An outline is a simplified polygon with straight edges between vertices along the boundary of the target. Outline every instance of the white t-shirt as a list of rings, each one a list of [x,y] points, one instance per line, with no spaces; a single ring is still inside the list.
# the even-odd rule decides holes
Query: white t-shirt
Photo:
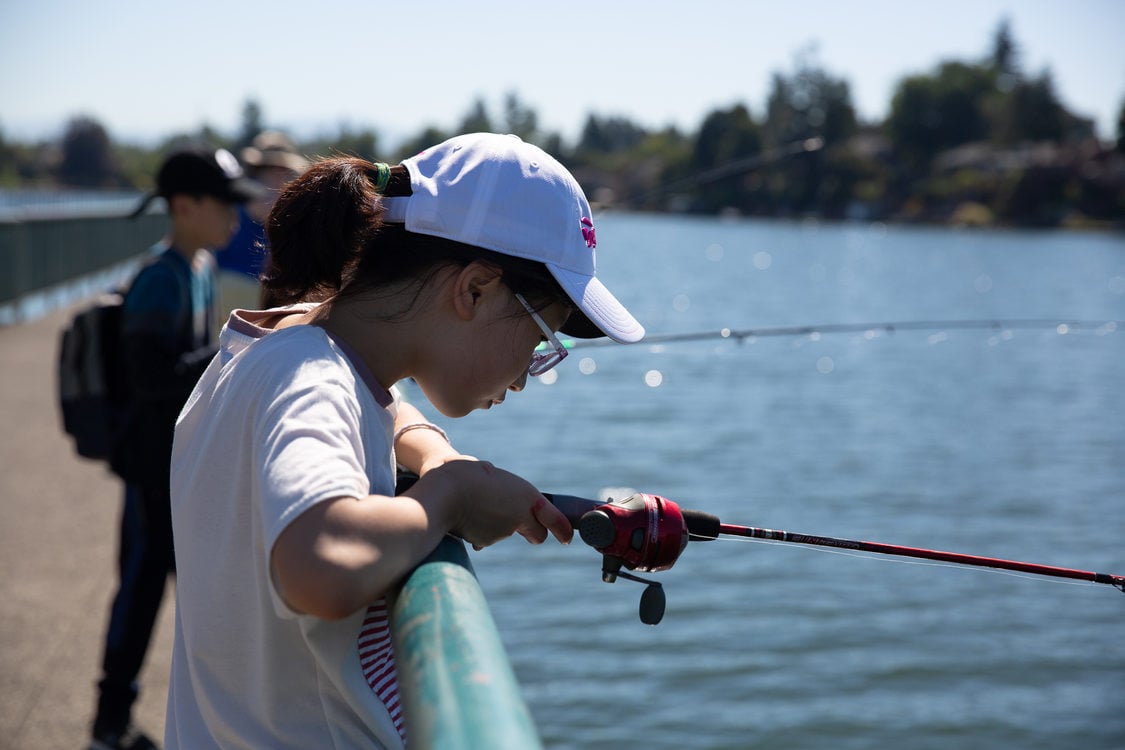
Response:
[[[177,574],[176,625],[164,747],[198,750],[209,748],[402,748],[404,733],[385,600],[341,620],[331,622],[293,612],[279,597],[269,574],[272,545],[290,522],[316,503],[343,496],[393,495],[396,470],[392,442],[395,401],[358,358],[319,327],[301,326],[270,332],[252,325],[253,314],[235,311],[220,335],[220,351],[200,380],[178,419],[172,459],[171,491]]]

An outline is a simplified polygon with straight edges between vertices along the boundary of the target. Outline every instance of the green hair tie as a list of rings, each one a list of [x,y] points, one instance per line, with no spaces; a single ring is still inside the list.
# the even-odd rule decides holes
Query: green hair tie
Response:
[[[377,176],[375,182],[375,188],[377,193],[381,194],[385,193],[391,174],[391,168],[389,164],[385,163],[373,163],[377,172]]]

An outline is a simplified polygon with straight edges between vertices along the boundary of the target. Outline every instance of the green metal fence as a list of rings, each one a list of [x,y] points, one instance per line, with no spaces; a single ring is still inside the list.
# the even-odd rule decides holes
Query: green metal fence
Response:
[[[392,626],[400,691],[407,723],[408,740],[411,747],[450,750],[534,750],[542,747],[537,731],[519,688],[483,594],[473,572],[463,543],[449,537],[407,578],[392,607]]]
[[[68,283],[83,276],[100,271],[141,254],[166,233],[167,219],[163,213],[148,213],[131,220],[120,210],[115,214],[81,205],[68,206],[64,205],[47,210],[10,211],[0,215],[0,305],[16,301],[26,296]]]

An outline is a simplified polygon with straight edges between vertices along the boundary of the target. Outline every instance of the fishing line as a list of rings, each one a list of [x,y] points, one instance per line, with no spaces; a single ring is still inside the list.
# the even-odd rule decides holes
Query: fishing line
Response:
[[[842,323],[767,327],[738,329],[726,328],[680,333],[652,334],[630,346],[636,345],[674,343],[707,340],[733,340],[739,344],[759,338],[807,336],[841,333],[883,333],[891,335],[899,331],[985,330],[999,332],[1018,330],[1053,330],[1060,335],[1090,331],[1103,336],[1117,331],[1125,322],[1116,320],[1084,320],[1055,318],[1045,319],[962,319]],[[602,339],[564,340],[564,346],[569,349],[590,348],[619,344]]]

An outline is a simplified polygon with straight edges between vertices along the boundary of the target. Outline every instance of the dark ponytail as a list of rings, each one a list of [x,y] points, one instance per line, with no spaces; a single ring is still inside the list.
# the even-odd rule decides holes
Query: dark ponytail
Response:
[[[261,279],[263,295],[272,306],[325,299],[337,293],[350,279],[367,246],[381,224],[381,212],[374,185],[378,175],[375,165],[362,159],[351,157],[334,157],[317,162],[283,189],[268,216],[266,230],[270,249],[268,265]]]

